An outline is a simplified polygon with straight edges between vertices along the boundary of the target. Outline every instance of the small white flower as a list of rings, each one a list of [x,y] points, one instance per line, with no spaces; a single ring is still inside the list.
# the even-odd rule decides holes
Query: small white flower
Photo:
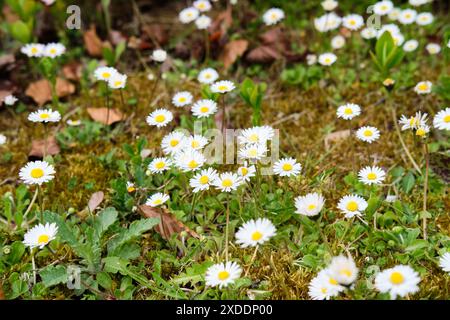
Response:
[[[396,24],[390,23],[392,24],[386,24],[381,27],[378,31],[377,33],[377,37],[380,38],[383,34],[386,31],[390,32],[392,36],[401,33],[399,28]]]
[[[388,17],[390,20],[397,21],[400,15],[402,10],[399,8],[394,8],[389,12]]]
[[[255,176],[256,172],[256,169],[254,165],[250,165],[249,167],[246,163],[244,165],[238,168],[237,172],[243,182],[251,181],[250,180],[250,178]]]
[[[8,96],[4,97],[4,100],[3,101],[5,105],[7,105],[11,106],[15,104],[18,100],[14,95],[7,95]]]
[[[428,43],[425,48],[430,55],[438,54],[441,50],[441,48],[439,44],[435,43]]]
[[[118,72],[115,68],[111,67],[98,67],[94,72],[94,77],[98,80],[108,81],[110,78],[117,74],[118,74]]]
[[[428,12],[423,12],[419,14],[418,14],[416,18],[416,23],[419,25],[423,26],[431,24],[433,22],[434,18],[432,14]]]
[[[284,19],[285,16],[284,11],[278,8],[272,8],[268,10],[263,14],[263,20],[266,25],[274,25],[276,24],[283,19]]]
[[[209,1],[205,0],[197,0],[193,2],[193,7],[200,11],[201,12],[206,12],[210,10],[211,10],[212,7]]]
[[[241,276],[242,270],[240,266],[235,262],[226,262],[225,264],[223,263],[215,264],[208,268],[205,275],[206,285],[212,287],[217,286],[220,288],[226,287],[231,284]]]
[[[44,225],[40,224],[36,225],[25,234],[23,242],[26,246],[32,249],[38,247],[41,249],[45,246],[51,241],[55,239],[57,234],[58,228],[55,223],[50,224],[48,223]]]
[[[384,1],[380,1],[376,3],[375,4],[373,7],[373,11],[376,15],[380,15],[381,16],[389,14],[393,9],[394,7],[393,3],[390,1],[386,0]]]
[[[262,244],[267,241],[272,237],[276,235],[276,229],[270,220],[264,218],[260,219],[252,220],[248,221],[241,226],[235,235],[236,239],[236,243],[241,245],[242,248],[250,247],[254,247]]]
[[[406,41],[403,45],[403,50],[407,52],[411,52],[416,50],[419,44],[417,40],[413,39]]]
[[[196,19],[195,22],[196,25],[199,30],[204,30],[210,27],[212,21],[211,18],[205,15],[202,15]]]
[[[415,134],[420,137],[425,138],[426,136],[429,132],[430,131],[430,127],[428,125],[424,124],[424,125],[419,126],[416,131]]]
[[[211,68],[207,68],[202,70],[201,70],[198,75],[197,79],[200,83],[205,84],[209,84],[213,83],[219,78],[219,74],[218,73],[215,69]]]
[[[352,103],[348,103],[337,108],[337,117],[340,118],[347,120],[350,120],[357,116],[361,114],[361,108],[359,105]]]
[[[205,190],[209,190],[209,189],[212,184],[212,183],[217,177],[218,176],[217,171],[211,168],[207,168],[209,169],[204,169],[197,173],[191,178],[189,183],[192,188],[194,193]]]
[[[65,53],[66,49],[65,46],[60,43],[50,43],[46,45],[44,49],[44,54],[46,57],[55,58],[60,56]]]
[[[397,196],[395,195],[387,195],[385,199],[386,202],[391,203],[395,202],[397,200]]]
[[[344,37],[340,35],[336,35],[338,36],[333,37],[331,41],[331,45],[333,49],[341,49],[339,48],[345,47],[344,46],[346,42]]]
[[[191,171],[195,171],[199,169],[203,166],[206,161],[206,159],[201,152],[188,148],[190,149],[183,150],[175,154],[175,165],[183,171],[186,172]]]
[[[377,184],[381,184],[384,181],[385,177],[385,173],[381,168],[374,166],[373,167],[367,166],[359,171],[358,175],[360,181],[367,185]]]
[[[404,40],[404,36],[400,33],[395,33],[397,34],[392,34],[392,37],[396,46],[401,46],[403,44]]]
[[[226,80],[222,80],[216,82],[211,85],[211,91],[214,93],[226,93],[231,91],[236,88],[235,87],[234,83],[230,81]]]
[[[346,28],[350,30],[355,31],[361,28],[364,24],[364,20],[362,16],[355,14],[351,14],[344,17],[343,18],[342,25]]]
[[[208,99],[204,99],[198,101],[193,105],[191,110],[194,116],[201,118],[210,116],[216,113],[217,109],[217,104],[215,101]]]
[[[185,134],[179,131],[175,131],[168,134],[162,139],[161,148],[162,148],[164,153],[172,155],[178,152],[185,146],[186,142],[186,138]]]
[[[146,122],[150,125],[159,127],[163,127],[167,125],[173,119],[173,115],[169,110],[165,109],[158,109],[150,113],[148,117],[147,115]]]
[[[338,2],[334,0],[325,0],[321,2],[321,6],[322,6],[324,10],[328,11],[332,11],[333,10],[338,6]]]
[[[313,216],[318,215],[324,206],[325,200],[323,196],[317,193],[310,193],[304,196],[300,196],[295,199],[296,213],[307,216]]]
[[[317,63],[317,55],[313,54],[308,54],[306,57],[307,65],[313,65]]]
[[[32,162],[28,162],[25,166],[20,169],[19,175],[21,179],[25,184],[32,185],[34,184],[41,185],[50,181],[53,180],[55,172],[53,165],[50,164],[45,161],[36,161]]]
[[[155,194],[154,194],[148,198],[145,204],[152,207],[156,207],[161,205],[163,204],[170,199],[169,195],[161,193],[157,193]]]
[[[77,126],[81,125],[81,121],[79,120],[75,120],[69,119],[65,122],[70,126]]]
[[[442,255],[439,260],[439,265],[442,269],[444,271],[449,273],[450,275],[450,252],[447,252]]]
[[[275,163],[273,167],[273,171],[280,176],[296,176],[300,173],[301,169],[301,164],[297,163],[295,159],[291,158],[283,158],[285,159],[281,159]]]
[[[254,127],[243,130],[239,133],[238,138],[238,142],[241,144],[260,144],[265,145],[267,141],[271,140],[273,138],[274,134],[274,130],[272,127],[268,126],[264,126],[260,127]]]
[[[319,64],[326,66],[330,66],[335,63],[336,59],[337,61],[337,57],[335,54],[331,53],[326,53],[319,55],[318,60]]]
[[[396,299],[397,296],[404,297],[409,294],[415,293],[419,291],[418,285],[421,280],[417,272],[413,270],[410,266],[404,265],[396,265],[398,266],[381,271],[383,272],[378,273],[375,279],[375,286],[380,292],[385,293],[390,293],[391,299]]]
[[[175,94],[172,99],[172,103],[177,107],[181,107],[189,105],[192,103],[193,97],[191,93],[187,91],[182,91]]]
[[[241,148],[238,152],[238,156],[243,159],[255,160],[259,160],[264,157],[265,157],[267,152],[267,148],[266,145],[258,144],[250,144]]]
[[[226,172],[217,176],[215,180],[214,180],[212,184],[218,189],[223,192],[230,192],[237,189],[241,184],[242,182],[241,178],[236,174],[231,172]]]
[[[151,57],[152,60],[158,62],[164,62],[167,58],[167,52],[165,50],[159,49],[157,49],[153,51]]]
[[[330,271],[327,267],[327,269],[321,270],[316,277],[312,279],[309,285],[308,289],[308,295],[314,300],[328,300],[332,297],[338,296],[337,295],[346,288],[338,284],[337,280],[330,276]]]
[[[367,27],[361,30],[361,34],[362,38],[367,39],[372,39],[376,37],[377,37],[377,30],[371,27]]]
[[[406,10],[402,10],[399,16],[398,21],[402,24],[406,25],[414,23],[416,19],[417,15],[417,11],[412,9],[404,9]]]
[[[357,279],[358,273],[358,269],[354,261],[351,257],[347,257],[342,255],[333,258],[328,268],[331,277],[336,280],[339,284],[344,285],[349,285],[353,283]]]
[[[134,193],[132,192],[136,191],[136,189],[135,184],[129,181],[127,181],[126,186],[127,192],[130,193]]]
[[[156,158],[152,160],[152,161],[148,166],[148,170],[149,170],[153,173],[160,173],[169,170],[171,165],[172,165],[172,161],[170,159],[163,157],[159,157],[161,158]]]
[[[333,12],[329,13],[314,19],[314,25],[316,29],[320,32],[327,32],[335,29],[339,27],[342,21],[342,18],[337,15]]]
[[[195,150],[200,150],[204,148],[208,143],[208,139],[205,137],[201,135],[195,135],[191,136],[186,139],[186,146],[187,146]]]
[[[438,112],[435,116],[433,120],[433,124],[435,128],[442,130],[450,130],[450,108],[446,108],[445,110],[442,110]]]
[[[380,131],[375,127],[368,126],[364,126],[364,127],[359,128],[356,133],[357,138],[365,142],[372,143],[372,142],[377,140],[380,136]]]
[[[114,89],[122,89],[125,87],[127,80],[127,75],[118,73],[114,73],[108,80],[108,84],[109,88]]]
[[[432,85],[433,84],[429,81],[420,81],[422,82],[418,82],[415,87],[414,90],[417,94],[426,94],[431,93]]]
[[[30,43],[32,44],[27,44],[21,48],[21,52],[29,57],[39,57],[43,56],[45,51],[45,47],[43,44],[35,43]]]
[[[194,21],[198,18],[199,14],[199,10],[193,7],[189,7],[184,9],[179,13],[179,19],[181,23],[186,24]]]
[[[7,139],[5,135],[1,134],[0,135],[0,145],[4,145],[6,143]]]
[[[337,207],[344,213],[346,218],[351,218],[355,216],[355,215],[360,216],[362,212],[366,209],[368,205],[366,201],[361,197],[357,195],[347,195],[343,197],[342,197],[339,202]]]
[[[40,110],[30,113],[28,117],[28,120],[34,122],[42,122],[46,123],[51,122],[59,122],[61,118],[61,114],[57,111],[53,111],[52,109],[42,109],[44,110]]]

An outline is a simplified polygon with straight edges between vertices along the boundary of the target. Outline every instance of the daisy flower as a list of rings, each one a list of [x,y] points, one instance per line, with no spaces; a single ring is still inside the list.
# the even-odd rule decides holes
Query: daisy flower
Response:
[[[164,62],[166,60],[167,56],[167,52],[165,50],[159,49],[157,49],[153,51],[151,57],[152,60],[158,62]]]
[[[236,88],[235,87],[234,83],[230,81],[226,80],[222,80],[216,82],[211,85],[211,91],[214,93],[226,93],[231,91]]]
[[[406,52],[411,52],[416,50],[419,44],[417,40],[413,39],[406,41],[403,45],[403,50]]]
[[[268,140],[272,139],[274,135],[274,129],[268,126],[264,126],[262,127],[254,127],[250,128],[240,131],[239,135],[238,136],[238,140],[240,144],[265,144]]]
[[[426,94],[431,93],[432,85],[433,84],[429,81],[420,81],[422,82],[418,82],[414,88],[414,91],[418,94]]]
[[[55,58],[65,53],[66,49],[65,46],[60,43],[50,43],[46,45],[44,49],[44,54],[46,57]]]
[[[364,25],[364,21],[363,17],[357,14],[351,14],[344,17],[343,16],[342,24],[344,27],[350,30],[355,31],[359,29]]]
[[[177,107],[182,107],[188,105],[192,103],[193,97],[191,93],[187,91],[183,91],[175,94],[172,99],[172,103]]]
[[[1,134],[0,135],[0,145],[4,145],[6,143],[7,139],[5,135]]]
[[[359,140],[370,143],[377,140],[380,136],[380,131],[375,127],[367,126],[365,126],[360,128],[356,131],[356,135]]]
[[[219,74],[218,73],[215,69],[211,68],[207,68],[202,70],[201,70],[198,75],[197,79],[200,83],[205,84],[209,84],[213,83],[219,78]]]
[[[249,167],[246,163],[244,165],[238,168],[237,172],[243,182],[251,181],[250,180],[250,178],[255,176],[256,172],[256,169],[254,165],[250,165]]]
[[[242,182],[241,178],[236,174],[231,172],[226,172],[217,176],[215,180],[213,181],[212,185],[216,186],[215,187],[223,192],[230,192],[237,189]]]
[[[402,10],[399,8],[394,8],[389,12],[388,17],[390,20],[397,21],[399,17]]]
[[[199,30],[204,30],[210,27],[212,21],[211,18],[205,15],[202,15],[196,19],[195,22],[196,25]]]
[[[207,117],[217,112],[217,104],[215,101],[208,99],[198,100],[192,107],[191,110],[194,116],[201,118],[203,117]]]
[[[337,108],[337,116],[338,118],[342,118],[346,120],[350,120],[356,116],[360,115],[361,113],[361,109],[359,105],[352,103],[348,103]]]
[[[206,159],[201,152],[191,149],[187,149],[189,150],[185,150],[178,152],[175,156],[175,165],[183,171],[185,172],[198,170],[199,169],[203,166],[206,161]]]
[[[413,116],[408,118],[404,115],[402,115],[398,123],[402,125],[401,129],[403,130],[412,129],[416,129],[419,127],[426,125],[428,113],[423,113],[423,114],[419,111]]]
[[[425,138],[428,133],[429,133],[430,129],[430,127],[428,125],[424,124],[420,126],[419,126],[416,131],[415,134],[420,137]]]
[[[197,19],[199,15],[199,10],[193,7],[189,7],[184,9],[179,13],[179,19],[181,23],[186,24],[187,24]]]
[[[149,170],[153,173],[160,173],[170,169],[170,167],[172,163],[168,158],[163,157],[159,157],[152,160],[150,164],[148,166],[148,170]]]
[[[375,285],[376,289],[383,293],[390,293],[391,299],[396,299],[397,296],[404,297],[409,294],[415,293],[419,291],[418,285],[421,280],[418,273],[413,269],[409,266],[405,265],[398,265],[396,266],[385,270],[377,274],[375,281]]]
[[[193,2],[193,7],[197,9],[198,11],[202,12],[206,12],[212,9],[210,8],[212,7],[209,1],[205,0],[198,0]]]
[[[318,60],[319,64],[326,66],[331,66],[337,60],[337,56],[335,54],[331,53],[326,53],[319,55]]]
[[[51,122],[56,122],[60,121],[61,117],[60,113],[58,111],[54,111],[51,109],[42,109],[44,110],[40,110],[30,113],[28,117],[28,120],[32,122],[42,122],[46,123]]]
[[[340,292],[344,290],[344,287],[342,286],[333,278],[330,275],[329,269],[325,269],[320,271],[316,277],[312,279],[309,285],[308,295],[314,300],[328,300],[332,297],[337,296]]]
[[[218,176],[217,171],[211,168],[207,168],[209,169],[204,169],[197,173],[190,179],[189,183],[192,188],[194,193],[205,190],[209,190],[210,187],[212,183],[217,177]]]
[[[396,46],[400,46],[402,45],[404,41],[404,36],[400,33],[396,33],[398,34],[392,34],[392,37],[394,41],[394,43]]]
[[[313,216],[318,215],[324,206],[325,200],[323,196],[317,193],[309,193],[304,196],[298,196],[295,200],[296,213],[307,216]]]
[[[343,47],[344,47],[345,43],[346,42],[344,37],[340,35],[336,35],[338,36],[333,37],[331,41],[331,45],[333,49],[339,49]]]
[[[217,286],[220,288],[226,287],[231,284],[241,276],[242,270],[240,266],[235,262],[226,262],[225,264],[221,263],[213,265],[207,269],[205,277],[206,285],[212,287]]]
[[[302,169],[301,164],[297,163],[295,159],[291,158],[283,158],[285,159],[281,159],[274,164],[273,168],[274,172],[280,176],[296,176],[300,173],[301,169]]]
[[[81,125],[81,121],[79,120],[75,120],[69,119],[65,122],[70,126],[77,126]]]
[[[359,171],[358,175],[360,181],[367,185],[377,184],[381,184],[384,181],[385,177],[385,173],[381,168],[374,166],[373,167],[367,166]]]
[[[333,12],[329,13],[314,19],[314,25],[316,29],[320,32],[327,32],[335,29],[339,27],[342,21],[342,18],[337,15]]]
[[[433,22],[434,18],[432,14],[428,12],[424,12],[419,14],[418,14],[416,18],[416,23],[421,26],[423,26],[431,24]]]
[[[442,130],[450,130],[450,108],[446,108],[445,110],[442,110],[438,112],[435,116],[433,120],[433,124],[435,128]]]
[[[147,115],[146,122],[150,125],[159,127],[163,127],[167,125],[173,119],[173,115],[169,110],[165,109],[158,109],[150,113],[148,117]]]
[[[241,245],[242,248],[250,247],[254,247],[262,244],[267,241],[272,237],[276,235],[276,229],[270,220],[264,218],[260,218],[256,220],[251,220],[243,224],[235,234],[236,239],[236,243]]]
[[[389,14],[393,9],[394,7],[393,3],[390,1],[378,1],[373,7],[373,11],[376,15],[380,15],[381,16]]]
[[[170,154],[172,155],[176,153],[185,146],[186,138],[185,134],[183,132],[179,131],[175,131],[166,135],[162,140],[161,147],[164,153],[166,154]]]
[[[127,79],[127,75],[118,73],[114,73],[108,80],[108,84],[109,88],[114,89],[122,89],[125,87]]]
[[[450,273],[450,252],[447,252],[440,257],[439,261],[439,265],[443,270],[444,271]]]
[[[147,199],[145,204],[152,207],[156,207],[161,205],[163,204],[170,199],[169,195],[161,193],[157,193],[152,195]]]
[[[438,54],[441,50],[441,48],[439,44],[433,43],[428,43],[425,48],[430,55]]]
[[[416,7],[419,6],[423,5],[429,2],[432,2],[429,0],[409,0],[409,4]]]
[[[25,184],[32,185],[34,184],[41,185],[42,183],[46,183],[53,180],[55,172],[53,165],[50,164],[45,161],[35,161],[33,162],[28,162],[25,166],[20,169],[19,175],[21,179]]]
[[[399,16],[398,21],[402,24],[406,25],[411,24],[416,21],[417,13],[417,11],[412,9],[404,9],[406,10],[402,10]]]
[[[129,181],[127,181],[126,186],[127,191],[128,193],[132,193],[136,191],[136,189],[135,184]]]
[[[331,277],[336,280],[339,284],[347,286],[353,283],[357,278],[359,271],[354,261],[351,257],[347,257],[342,255],[335,257],[333,257],[328,269]]]
[[[322,8],[327,11],[331,11],[335,9],[338,5],[338,2],[334,0],[325,0],[321,2],[321,4]]]
[[[263,14],[263,20],[266,25],[274,25],[276,24],[283,19],[284,19],[285,16],[284,11],[278,8],[272,8],[268,10]]]
[[[238,152],[239,157],[243,159],[255,160],[259,160],[266,156],[267,150],[268,152],[266,145],[258,144],[252,144],[244,146]]]
[[[23,241],[24,245],[32,249],[38,247],[41,249],[45,246],[51,241],[55,239],[57,234],[58,228],[55,223],[50,223],[52,224],[46,223],[48,224],[39,224],[35,226],[27,232],[25,233]]]
[[[366,209],[368,205],[366,201],[361,197],[357,195],[347,195],[343,197],[342,197],[339,202],[337,207],[344,213],[346,218],[351,218],[355,216],[360,216],[362,212]]]
[[[392,24],[386,24],[381,27],[378,31],[377,33],[377,37],[380,38],[383,34],[386,31],[390,32],[392,36],[393,35],[400,33],[400,29],[396,24],[390,23]]]
[[[11,106],[15,104],[18,100],[14,95],[8,95],[6,96],[5,96],[3,101],[5,105],[7,105]]]
[[[117,74],[118,74],[118,72],[115,68],[111,67],[98,67],[94,72],[94,77],[98,80],[108,81],[110,78]]]
[[[39,57],[43,56],[45,51],[45,46],[42,44],[36,43],[33,43],[29,44],[24,45],[26,46],[21,47],[21,52],[29,57]]]
[[[361,34],[362,38],[367,39],[372,39],[376,37],[377,37],[377,30],[371,27],[368,27],[361,30]]]
[[[306,57],[307,65],[313,65],[317,63],[317,55],[313,54],[308,54]]]
[[[195,150],[200,150],[204,148],[208,143],[208,139],[201,135],[195,135],[188,137],[186,141],[186,145]]]

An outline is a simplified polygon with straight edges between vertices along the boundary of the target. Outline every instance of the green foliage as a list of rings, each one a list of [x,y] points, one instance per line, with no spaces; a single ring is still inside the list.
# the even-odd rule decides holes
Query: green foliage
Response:
[[[251,107],[253,111],[252,116],[252,123],[255,127],[261,125],[261,114],[262,102],[265,92],[267,88],[267,84],[263,83],[257,84],[250,79],[251,78],[247,78],[240,84],[240,95],[247,105]]]
[[[432,87],[432,91],[438,95],[444,100],[448,102],[449,100],[450,102],[450,76],[444,75],[443,75],[439,78],[439,82]]]
[[[319,80],[323,78],[324,74],[323,73],[323,69],[316,65],[310,66],[305,66],[301,64],[297,64],[292,68],[287,68],[282,71],[281,76],[281,80],[286,83],[290,85],[300,86],[301,88],[306,89],[310,88],[312,85],[316,84]]]
[[[390,32],[385,31],[379,39],[377,40],[375,48],[375,53],[370,52],[372,59],[380,72],[383,79],[387,78],[391,74],[391,69],[400,64],[400,63],[404,57],[404,53],[402,49],[396,45],[392,36]]]

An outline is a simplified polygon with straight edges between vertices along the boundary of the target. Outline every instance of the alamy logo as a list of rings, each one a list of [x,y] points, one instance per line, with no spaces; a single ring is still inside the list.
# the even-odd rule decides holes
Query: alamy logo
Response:
[[[374,5],[372,5],[367,8],[366,13],[371,14],[367,19],[366,26],[367,24],[367,27],[377,30],[381,29],[381,16],[377,14],[374,13]]]
[[[78,30],[81,29],[81,10],[79,6],[75,5],[71,5],[67,7],[66,12],[66,13],[71,15],[66,19],[66,27],[71,30],[76,29]]]

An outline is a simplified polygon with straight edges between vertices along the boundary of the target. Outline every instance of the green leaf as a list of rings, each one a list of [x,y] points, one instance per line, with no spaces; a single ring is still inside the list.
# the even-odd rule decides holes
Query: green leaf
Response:
[[[107,231],[109,227],[117,221],[118,216],[118,212],[114,208],[110,207],[105,209],[95,218],[95,220],[93,226],[96,236],[96,241],[99,242],[103,234]]]
[[[10,251],[11,250],[6,260],[10,265],[16,264],[20,261],[26,249],[24,244],[20,241],[15,241],[17,242],[12,243],[10,247]]]
[[[402,179],[402,188],[405,192],[406,193],[410,193],[415,183],[415,179],[414,175],[410,172]]]
[[[111,290],[112,286],[112,279],[108,273],[104,272],[100,272],[96,275],[96,279],[99,285],[103,287],[104,289]]]
[[[61,265],[60,265],[55,266],[51,265],[46,267],[39,272],[39,274],[45,287],[49,287],[62,283],[66,283],[68,280],[68,276],[67,271],[65,267]]]
[[[119,60],[121,56],[125,50],[126,49],[126,45],[125,41],[123,41],[119,43],[115,49],[115,61],[119,61]]]
[[[128,274],[127,265],[128,267],[129,262],[128,260],[117,257],[111,256],[112,257],[107,257],[102,260],[105,265],[104,266],[104,271],[115,274],[118,272],[124,275]]]
[[[24,44],[29,43],[31,40],[31,31],[28,25],[22,21],[19,20],[11,24],[11,35],[17,40]]]
[[[128,229],[123,230],[113,239],[109,242],[108,247],[108,252],[112,253],[116,249],[127,242],[130,241],[139,236],[143,233],[149,230],[159,223],[159,218],[144,218],[139,220],[132,222]]]

